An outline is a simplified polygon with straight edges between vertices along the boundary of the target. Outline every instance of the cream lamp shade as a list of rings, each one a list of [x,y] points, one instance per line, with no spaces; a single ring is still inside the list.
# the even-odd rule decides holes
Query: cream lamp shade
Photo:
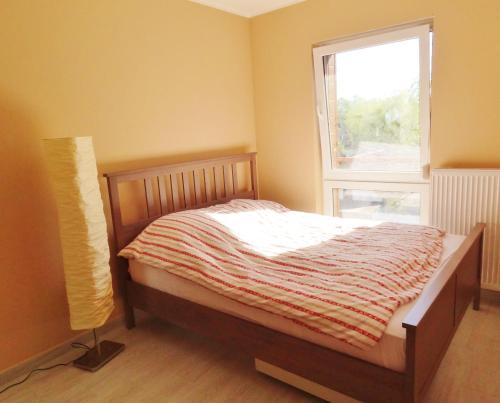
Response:
[[[55,194],[58,211],[60,235],[62,245],[65,280],[70,313],[71,328],[75,330],[97,328],[104,324],[114,308],[112,284],[109,263],[110,256],[107,235],[107,229],[99,186],[92,137],[43,139],[43,142]]]

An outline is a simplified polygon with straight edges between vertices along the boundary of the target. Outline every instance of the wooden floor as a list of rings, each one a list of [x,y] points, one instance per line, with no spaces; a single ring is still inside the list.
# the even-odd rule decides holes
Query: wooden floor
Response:
[[[0,402],[72,402],[178,402],[182,403],[201,402],[320,402],[320,400],[254,371],[253,360],[216,343],[151,318],[145,318],[134,330],[117,329],[109,334],[108,338],[126,343],[126,351],[97,373],[87,373],[72,367],[61,367],[48,372],[35,374],[29,381],[0,395]],[[456,336],[426,397],[426,403],[448,402],[453,403],[500,403],[500,299],[490,297],[485,300],[480,312],[468,311]]]

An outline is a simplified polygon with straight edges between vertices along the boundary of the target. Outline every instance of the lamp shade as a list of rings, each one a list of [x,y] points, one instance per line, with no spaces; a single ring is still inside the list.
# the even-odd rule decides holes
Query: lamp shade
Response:
[[[109,250],[106,224],[97,175],[96,161],[91,137],[44,139],[43,141],[50,175],[52,179],[58,210],[60,235],[62,247],[66,288],[70,312],[71,328],[75,330],[95,328],[104,324],[114,308],[112,284],[109,263]]]

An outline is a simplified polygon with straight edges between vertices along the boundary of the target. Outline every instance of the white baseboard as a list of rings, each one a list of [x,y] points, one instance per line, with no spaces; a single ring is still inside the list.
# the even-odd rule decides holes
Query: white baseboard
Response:
[[[60,358],[63,362],[62,358],[71,352],[75,353],[75,349],[70,346],[74,342],[78,342],[88,344],[93,341],[92,329],[84,332],[49,349],[0,372],[0,388],[5,385],[11,383],[21,376],[27,374],[34,369],[41,367],[54,360]],[[121,327],[125,328],[123,315],[118,315],[98,329],[99,333],[99,337],[103,336],[107,333],[116,328]],[[82,354],[81,350],[78,354]],[[67,356],[65,360],[69,360]]]

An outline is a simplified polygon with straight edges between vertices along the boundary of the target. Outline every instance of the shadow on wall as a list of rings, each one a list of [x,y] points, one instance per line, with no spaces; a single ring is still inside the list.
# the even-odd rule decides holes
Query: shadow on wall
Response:
[[[2,328],[0,335],[0,371],[18,362],[66,340],[74,334],[70,329],[69,324],[65,290],[61,250],[59,240],[56,209],[44,163],[40,139],[41,132],[32,118],[26,112],[0,97],[0,238],[1,242],[0,263],[0,321]]]

